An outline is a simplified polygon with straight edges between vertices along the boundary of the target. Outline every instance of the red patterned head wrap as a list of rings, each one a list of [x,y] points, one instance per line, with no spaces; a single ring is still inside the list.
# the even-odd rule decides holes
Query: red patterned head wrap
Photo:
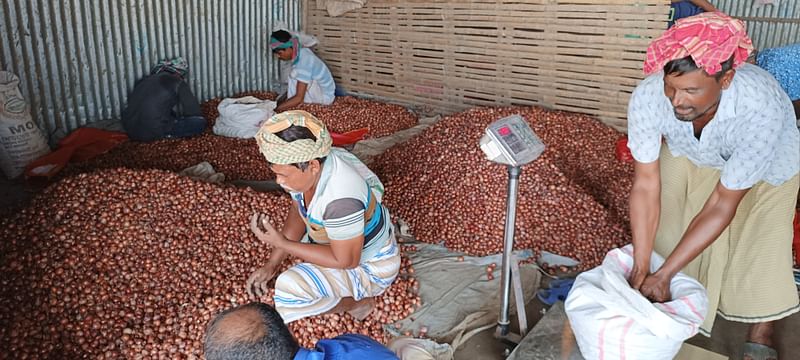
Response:
[[[704,69],[708,75],[713,75],[721,70],[721,64],[733,56],[733,64],[734,68],[745,62],[753,48],[751,39],[747,35],[744,24],[741,20],[734,19],[721,12],[707,12],[678,20],[674,26],[666,31],[662,36],[652,42],[647,49],[647,55],[644,65],[644,73],[648,75],[663,69],[664,65],[670,61],[691,56],[698,67]]]

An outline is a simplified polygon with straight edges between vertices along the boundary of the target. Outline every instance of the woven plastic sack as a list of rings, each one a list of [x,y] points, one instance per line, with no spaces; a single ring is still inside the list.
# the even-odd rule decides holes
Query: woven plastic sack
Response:
[[[273,101],[259,99],[251,96],[239,98],[227,98],[222,100],[218,107],[219,115],[213,128],[213,132],[218,135],[229,137],[248,139],[253,138],[259,129],[261,123],[274,115],[274,110],[277,104]]]
[[[9,179],[15,178],[23,173],[27,165],[34,160],[48,153],[50,149],[44,136],[32,118],[28,104],[23,97],[19,88],[19,78],[12,73],[0,70],[0,168]]]
[[[800,42],[777,48],[764,49],[758,52],[757,59],[758,66],[769,72],[778,81],[782,88],[792,101],[800,99]]]
[[[700,283],[685,274],[679,273],[671,280],[670,289],[673,299],[664,303],[652,303],[629,286],[627,279],[633,266],[632,245],[610,251],[601,265],[578,276],[566,300],[565,309],[582,355],[587,359],[646,359],[650,360],[673,359],[679,351],[683,341],[695,335],[703,322],[708,308],[707,292]],[[665,261],[654,252],[651,258],[651,272],[656,271]]]

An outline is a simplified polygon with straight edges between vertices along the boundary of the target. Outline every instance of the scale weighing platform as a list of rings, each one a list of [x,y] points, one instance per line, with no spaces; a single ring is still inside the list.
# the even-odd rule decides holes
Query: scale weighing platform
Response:
[[[520,115],[513,115],[508,117],[500,119],[489,125],[485,131],[485,135],[480,139],[480,145],[481,149],[489,160],[495,162],[511,166],[520,167],[533,161],[541,155],[545,148],[544,144]]]
[[[506,219],[505,223],[501,282],[502,286],[501,302],[501,309],[495,334],[497,338],[514,343],[519,343],[527,331],[527,323],[518,264],[512,253],[513,249],[518,184],[521,167],[537,159],[545,149],[545,145],[520,115],[514,115],[498,120],[488,126],[484,135],[480,140],[480,147],[486,156],[488,160],[508,166],[508,183]],[[514,291],[520,330],[520,334],[512,334],[509,330],[509,310],[512,281]]]

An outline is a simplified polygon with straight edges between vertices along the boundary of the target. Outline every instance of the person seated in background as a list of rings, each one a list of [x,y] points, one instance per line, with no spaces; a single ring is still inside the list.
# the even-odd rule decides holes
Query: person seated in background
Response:
[[[281,273],[275,283],[274,305],[287,323],[306,317],[326,313],[348,313],[358,320],[366,318],[374,306],[373,297],[380,295],[393,283],[399,272],[400,256],[388,210],[381,202],[383,186],[374,174],[353,155],[343,149],[331,148],[332,140],[324,124],[308,112],[293,110],[278,114],[265,121],[256,135],[257,144],[276,176],[276,182],[290,194],[293,202],[280,231],[276,230],[265,216],[255,213],[251,219],[251,230],[264,245],[272,247],[272,253],[267,263],[248,278],[246,288],[250,296],[261,297],[267,292],[268,283],[276,274],[282,262],[290,254],[304,261]]]
[[[355,334],[348,334],[329,339],[319,340],[314,349],[301,348],[276,310],[267,304],[256,302],[226,310],[213,318],[208,324],[204,341],[204,351],[206,360],[336,360],[380,360],[399,359],[396,355],[376,341],[366,336]]]
[[[718,11],[715,6],[706,0],[671,0],[670,18],[668,24],[668,28],[671,28],[677,20],[699,14],[705,12],[713,12]]]
[[[331,73],[322,60],[309,49],[301,46],[298,37],[284,30],[272,32],[270,39],[270,47],[273,53],[281,60],[291,62],[291,71],[288,77],[288,88],[286,96],[278,98],[278,105],[275,111],[280,112],[293,108],[303,103],[312,103],[330,105],[335,99],[335,84]]]
[[[188,73],[188,65],[184,59],[179,57],[174,59],[161,61],[151,70],[151,74],[143,78],[136,83],[133,92],[129,95],[126,106],[122,113],[122,125],[129,138],[135,141],[148,142],[170,137],[175,138],[189,137],[201,134],[207,126],[207,121],[202,115],[199,102],[191,90],[186,80]]]
[[[797,43],[777,48],[772,48],[760,51],[756,57],[756,64],[766,70],[776,78],[793,103],[796,118],[800,121],[800,43]]]

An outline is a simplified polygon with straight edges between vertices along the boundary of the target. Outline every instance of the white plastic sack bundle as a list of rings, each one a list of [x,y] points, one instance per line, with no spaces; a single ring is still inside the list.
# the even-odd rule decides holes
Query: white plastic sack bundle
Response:
[[[699,282],[682,273],[676,274],[670,285],[672,301],[664,303],[652,303],[628,285],[628,279],[633,264],[632,245],[610,251],[601,265],[578,276],[566,300],[565,308],[582,355],[587,359],[673,359],[684,341],[696,334],[707,313],[708,301],[705,289]],[[657,271],[665,260],[654,252],[651,258],[651,272]]]
[[[240,98],[227,98],[221,101],[218,107],[219,115],[213,128],[215,134],[223,136],[249,139],[254,137],[263,121],[273,116],[276,102],[267,100],[261,100],[251,96]]]

